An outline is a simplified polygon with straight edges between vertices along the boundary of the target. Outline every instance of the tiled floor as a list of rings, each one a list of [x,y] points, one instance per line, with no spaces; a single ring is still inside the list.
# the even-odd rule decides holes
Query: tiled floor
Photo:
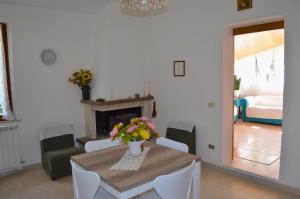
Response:
[[[53,182],[49,178],[39,166],[35,168],[27,169],[16,174],[3,177],[0,177],[0,198],[3,199],[69,199],[73,198],[72,183],[72,178],[70,177],[59,179]],[[214,169],[203,166],[202,169],[202,180],[201,199],[299,199],[300,196],[298,196],[263,185]]]
[[[254,123],[250,123],[239,121],[234,125],[234,159],[230,165],[236,168],[251,172],[268,177],[278,179],[279,175],[280,157],[281,143],[282,127],[278,126],[262,124]],[[257,162],[268,162],[272,164],[266,165]],[[251,159],[256,161],[250,161],[246,159]]]

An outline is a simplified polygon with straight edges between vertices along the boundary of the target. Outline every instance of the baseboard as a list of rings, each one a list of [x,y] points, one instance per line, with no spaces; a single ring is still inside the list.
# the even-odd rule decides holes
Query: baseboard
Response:
[[[21,165],[17,167],[7,170],[4,171],[0,173],[0,177],[3,176],[5,176],[17,173],[22,171],[27,170],[33,169],[41,167],[41,164],[39,163],[37,163],[35,164],[23,166]]]
[[[203,166],[205,166],[209,168],[213,168],[230,174],[249,180],[257,183],[265,185],[291,193],[295,194],[300,196],[300,189],[279,183],[272,179],[261,176],[262,177],[251,175],[248,172],[233,168],[225,167],[220,166],[216,165],[206,162],[202,162],[203,164]]]
[[[22,165],[18,165],[18,166],[7,169],[0,170],[0,176],[3,176],[8,175],[15,172],[16,171],[20,170],[24,167]]]
[[[34,163],[36,164],[27,165],[23,167],[23,170],[27,170],[31,169],[40,168],[41,167],[41,163]]]

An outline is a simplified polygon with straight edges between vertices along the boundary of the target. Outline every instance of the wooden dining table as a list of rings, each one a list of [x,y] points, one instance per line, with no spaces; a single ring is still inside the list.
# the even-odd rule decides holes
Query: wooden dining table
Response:
[[[153,180],[159,176],[173,173],[190,165],[194,160],[196,161],[192,184],[192,193],[193,199],[200,199],[201,181],[201,158],[191,154],[185,153],[150,142],[145,142],[145,147],[150,147],[150,150],[146,156],[140,168],[136,171],[112,170],[111,167],[120,160],[128,148],[128,146],[124,144],[117,146],[105,149],[73,156],[71,158],[74,162],[84,170],[93,171],[99,174],[101,181],[101,187],[119,199],[128,199],[153,189]]]

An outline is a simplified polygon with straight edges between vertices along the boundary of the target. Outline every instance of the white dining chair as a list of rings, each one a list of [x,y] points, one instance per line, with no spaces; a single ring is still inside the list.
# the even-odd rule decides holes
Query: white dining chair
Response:
[[[143,194],[139,196],[139,199],[189,199],[191,190],[192,178],[193,172],[195,168],[195,161],[193,161],[189,166],[175,173],[167,175],[160,176],[156,178],[153,182],[154,190]]]
[[[187,145],[183,143],[178,142],[164,137],[159,137],[161,138],[157,138],[156,143],[157,144],[170,148],[181,151],[187,153],[188,153],[189,150],[188,145]]]
[[[115,199],[115,197],[108,192],[102,188],[100,187],[101,179],[99,175],[95,172],[82,170],[76,163],[71,160],[72,170],[73,181],[74,197],[76,199]]]
[[[91,152],[93,151],[105,149],[111,147],[116,146],[120,144],[119,140],[112,141],[111,139],[102,139],[104,140],[88,141],[85,145],[85,151],[87,152]]]

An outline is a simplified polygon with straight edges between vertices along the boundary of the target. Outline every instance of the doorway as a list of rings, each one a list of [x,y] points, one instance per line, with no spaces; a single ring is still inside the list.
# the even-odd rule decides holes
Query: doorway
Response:
[[[280,21],[234,29],[234,78],[233,117],[232,166],[239,169],[274,179],[279,179],[280,156],[281,148],[283,101],[284,75],[284,21]]]

